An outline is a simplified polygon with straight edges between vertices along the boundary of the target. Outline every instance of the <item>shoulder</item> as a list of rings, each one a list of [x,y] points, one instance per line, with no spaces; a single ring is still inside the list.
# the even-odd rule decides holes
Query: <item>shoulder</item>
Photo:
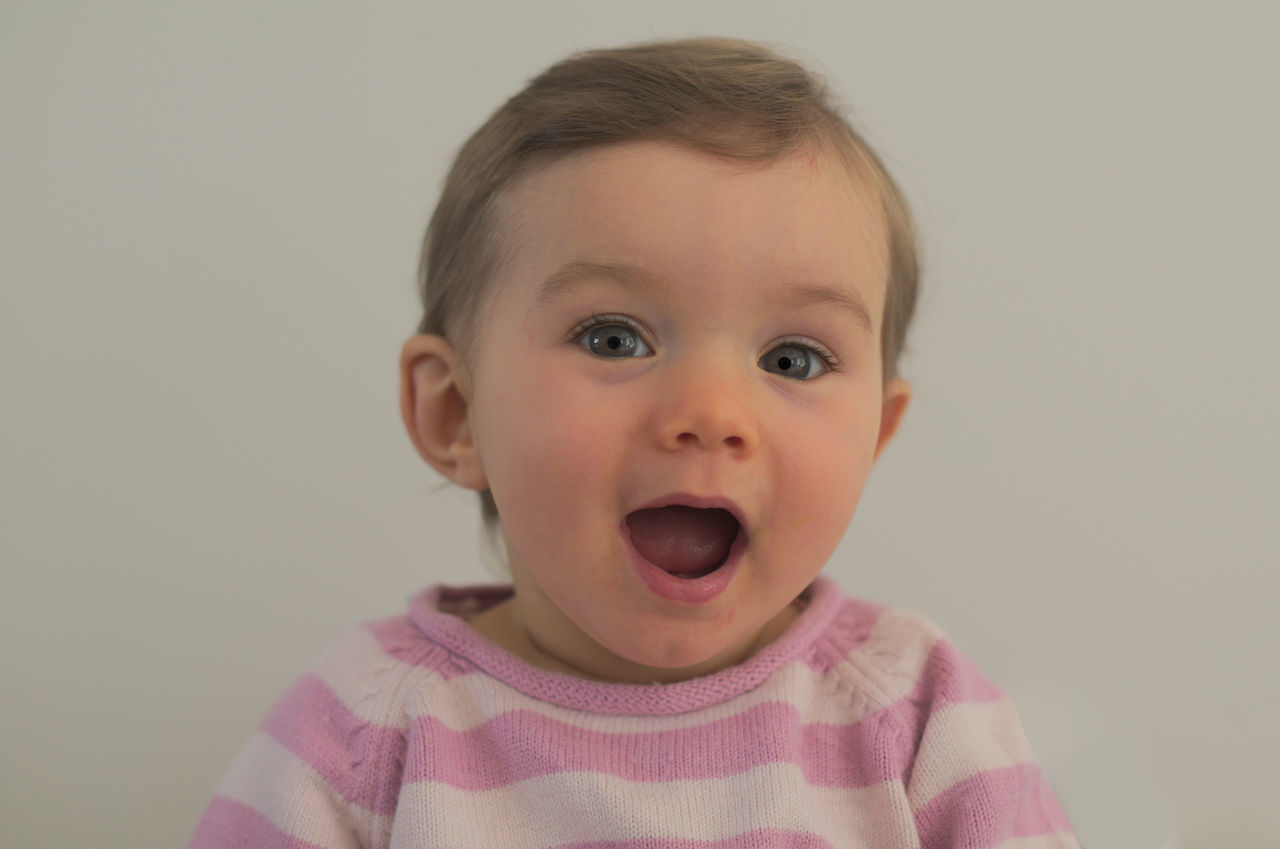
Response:
[[[393,750],[403,746],[403,738],[423,694],[450,659],[447,651],[424,637],[407,616],[398,616],[349,627],[338,635],[302,674],[294,680],[265,718],[259,730],[311,763],[337,764],[364,761],[370,749]]]
[[[1056,793],[1045,778],[1012,701],[935,623],[912,611],[880,607],[863,641],[844,656],[842,671],[859,686],[876,694],[866,717],[877,732],[887,773],[898,776],[924,846],[997,845],[1015,835],[1023,835],[1027,846],[1079,847]]]
[[[352,724],[402,725],[413,711],[411,701],[451,662],[449,652],[423,635],[406,614],[354,625],[339,633],[295,682],[278,707],[288,710],[289,695],[293,693],[295,706],[300,709],[322,709],[331,715],[339,713],[348,715]]]
[[[829,654],[830,673],[844,679],[869,701],[868,710],[889,712],[882,718],[896,725],[916,726],[930,713],[948,704],[998,701],[1005,696],[933,621],[914,611],[882,605],[855,598],[846,598],[824,637]]]
[[[192,845],[245,845],[246,835],[256,835],[253,845],[279,845],[284,835],[328,835],[322,844],[335,834],[357,833],[367,838],[384,832],[395,806],[404,772],[409,728],[422,691],[448,662],[448,654],[416,629],[406,615],[347,628],[284,691],[233,760],[199,826]]]

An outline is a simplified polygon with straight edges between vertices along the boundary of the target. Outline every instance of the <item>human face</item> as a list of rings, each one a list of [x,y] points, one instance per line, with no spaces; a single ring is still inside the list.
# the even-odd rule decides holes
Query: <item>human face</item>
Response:
[[[681,147],[640,141],[584,151],[539,169],[519,182],[505,200],[503,227],[515,250],[492,283],[472,361],[469,417],[479,461],[500,513],[515,589],[510,616],[541,655],[584,675],[622,681],[667,681],[702,675],[745,659],[788,620],[788,606],[822,569],[849,523],[883,439],[879,317],[883,312],[888,249],[881,215],[848,173],[826,157],[805,151],[764,167],[731,163]],[[671,504],[728,507],[742,523],[728,563],[707,579],[674,578],[645,563],[630,542],[626,517],[640,508]]]

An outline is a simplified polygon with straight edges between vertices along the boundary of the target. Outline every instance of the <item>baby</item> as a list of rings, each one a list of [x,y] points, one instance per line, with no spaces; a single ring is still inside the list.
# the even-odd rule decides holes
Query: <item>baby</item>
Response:
[[[902,195],[875,155],[829,102],[820,82],[798,65],[750,42],[703,38],[581,53],[550,68],[499,109],[461,148],[428,229],[420,272],[426,316],[400,356],[402,417],[418,453],[448,480],[479,492],[486,521],[506,545],[511,584],[432,587],[412,600],[406,614],[353,628],[286,692],[232,765],[197,828],[190,847],[716,847],[1078,847],[1008,700],[925,619],[848,596],[821,571],[847,528],[874,463],[896,433],[912,394],[896,367],[916,301],[918,269],[913,226]]]

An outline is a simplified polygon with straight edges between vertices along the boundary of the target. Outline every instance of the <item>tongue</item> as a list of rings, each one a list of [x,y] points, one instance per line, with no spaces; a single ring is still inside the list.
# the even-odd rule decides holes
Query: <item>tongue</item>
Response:
[[[650,562],[667,572],[682,575],[691,575],[712,570],[725,560],[738,530],[738,521],[723,509],[700,509],[678,505],[637,511],[626,517],[632,542],[638,552]]]

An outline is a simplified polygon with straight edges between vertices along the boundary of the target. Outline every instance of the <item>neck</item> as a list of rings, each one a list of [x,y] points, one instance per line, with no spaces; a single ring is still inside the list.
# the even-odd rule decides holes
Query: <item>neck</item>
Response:
[[[742,645],[731,647],[720,654],[694,666],[675,668],[653,667],[631,662],[611,654],[602,648],[581,658],[542,643],[525,626],[519,612],[518,597],[511,597],[469,619],[471,626],[488,639],[534,666],[550,671],[597,682],[638,684],[671,683],[708,675],[728,667],[744,662],[781,636],[800,613],[798,605],[790,604]]]

